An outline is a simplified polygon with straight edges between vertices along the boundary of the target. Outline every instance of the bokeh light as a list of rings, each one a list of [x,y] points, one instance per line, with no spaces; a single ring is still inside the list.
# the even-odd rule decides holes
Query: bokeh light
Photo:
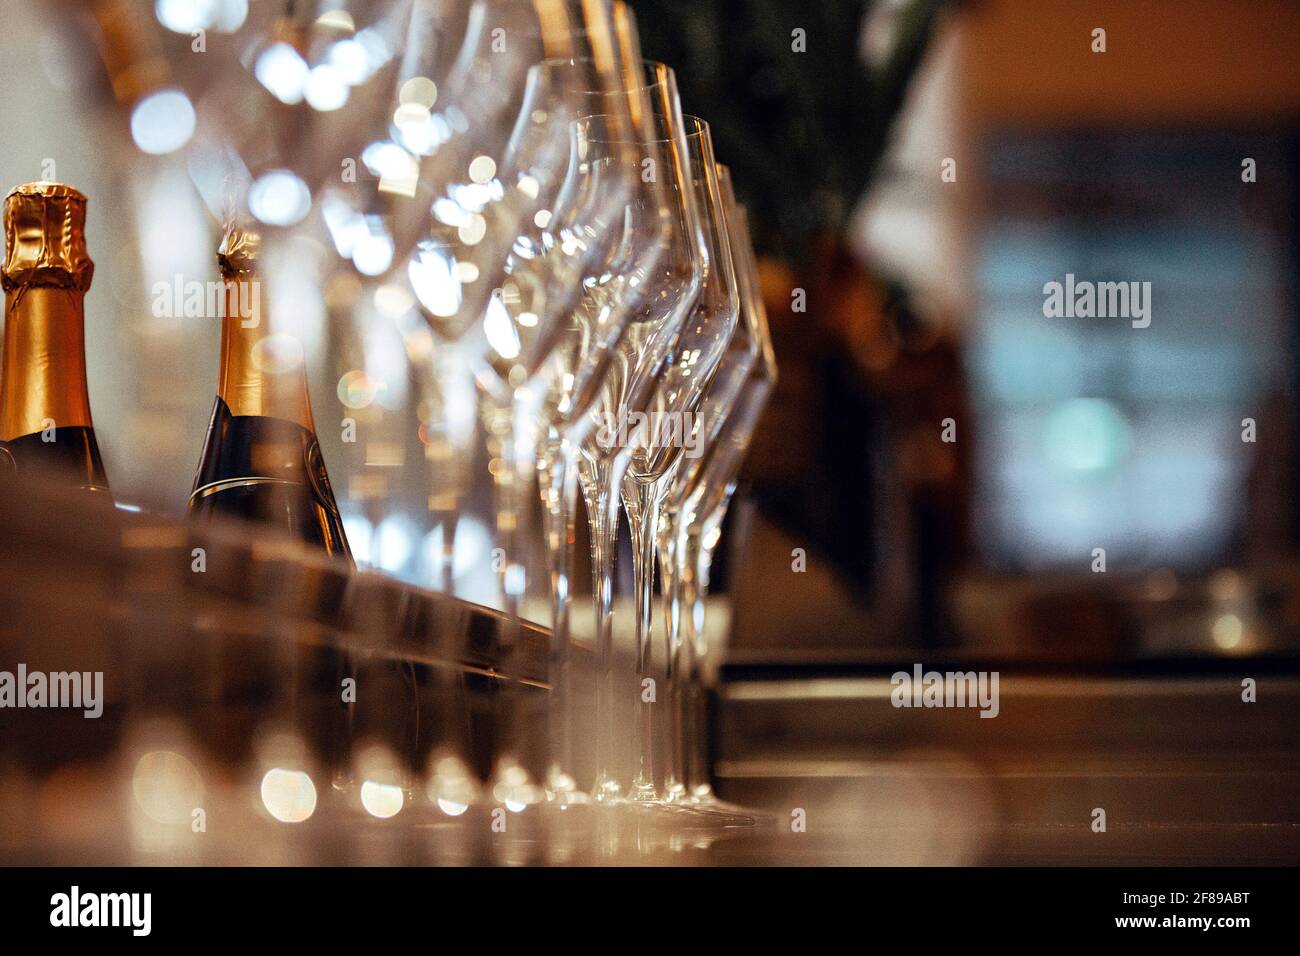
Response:
[[[180,149],[192,138],[196,125],[196,115],[190,100],[183,92],[173,89],[165,89],[151,94],[141,99],[133,109],[130,123],[133,140],[143,152],[153,155],[164,155]]]

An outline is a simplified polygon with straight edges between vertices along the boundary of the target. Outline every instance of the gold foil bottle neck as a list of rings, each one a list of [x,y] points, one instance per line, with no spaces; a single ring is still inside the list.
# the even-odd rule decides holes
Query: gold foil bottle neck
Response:
[[[76,189],[61,183],[35,182],[15,187],[5,197],[3,210],[6,250],[0,283],[5,291],[28,287],[50,287],[88,291],[92,281],[94,265],[87,252],[84,228],[87,198]]]
[[[248,225],[233,219],[227,222],[223,236],[217,252],[217,260],[222,276],[227,279],[232,279],[253,274],[256,270],[256,265],[261,238],[259,233]]]

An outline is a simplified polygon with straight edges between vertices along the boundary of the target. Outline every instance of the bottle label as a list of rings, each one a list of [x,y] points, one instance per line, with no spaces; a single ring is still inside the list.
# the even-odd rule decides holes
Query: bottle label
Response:
[[[108,491],[108,484],[93,429],[71,426],[57,429],[54,441],[47,440],[46,433],[31,434],[0,443],[0,478],[48,484],[58,487],[97,491]]]
[[[316,436],[295,422],[263,416],[236,416],[218,396],[189,504],[191,512],[197,515],[219,514],[278,526],[293,537],[322,547],[330,553],[350,553]]]

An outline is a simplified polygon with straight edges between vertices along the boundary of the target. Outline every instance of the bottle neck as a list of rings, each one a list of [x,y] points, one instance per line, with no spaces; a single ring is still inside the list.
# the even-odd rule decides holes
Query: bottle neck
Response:
[[[0,441],[11,441],[51,427],[93,427],[86,375],[84,340],[84,292],[73,289],[26,286],[6,293],[3,369],[0,373]]]
[[[274,334],[269,325],[259,280],[254,277],[240,276],[226,281],[218,394],[233,415],[270,417],[293,422],[310,431],[314,430],[301,344],[291,336]]]

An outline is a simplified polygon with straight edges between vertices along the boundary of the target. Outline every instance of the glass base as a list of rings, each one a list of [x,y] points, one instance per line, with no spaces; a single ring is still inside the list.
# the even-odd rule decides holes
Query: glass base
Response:
[[[626,798],[629,802],[639,804],[659,804],[663,803],[653,783],[642,781],[635,781],[629,791]]]
[[[770,812],[742,806],[725,801],[717,797],[707,784],[693,788],[689,793],[684,793],[676,804],[683,807],[727,821],[718,825],[762,827],[776,825],[777,817]]]
[[[605,805],[615,805],[623,802],[625,798],[618,783],[610,778],[605,777],[598,779],[591,792],[591,797],[594,802]]]
[[[717,801],[717,806],[682,799],[671,802],[662,799],[633,800],[629,799],[621,803],[621,808],[631,818],[638,822],[668,829],[750,828],[775,822],[775,817]]]

